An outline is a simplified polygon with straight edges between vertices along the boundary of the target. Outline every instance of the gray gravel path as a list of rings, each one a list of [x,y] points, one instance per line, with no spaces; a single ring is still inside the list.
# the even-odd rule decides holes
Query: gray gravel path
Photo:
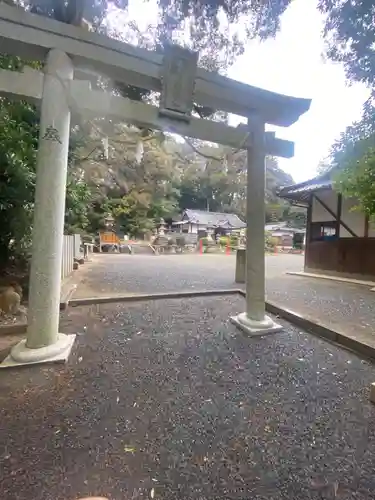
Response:
[[[79,287],[75,297],[82,297],[123,293],[146,293],[197,289],[228,288],[239,288],[234,282],[235,257],[210,255],[204,256],[194,254],[185,256],[139,256],[107,255],[99,256],[85,274],[84,283]],[[367,287],[324,280],[303,278],[296,276],[285,275],[285,271],[301,270],[303,263],[303,257],[296,255],[282,255],[266,257],[266,286],[268,299],[295,311],[318,319],[327,326],[340,329],[343,333],[371,336],[375,339],[375,292],[370,292]]]
[[[234,283],[234,270],[235,260],[233,256],[192,254],[184,255],[158,256],[114,254],[110,255],[95,255],[93,264],[89,264],[88,273],[83,268],[84,280],[74,297],[85,297],[89,295],[127,293],[148,293],[197,289],[236,287]]]
[[[283,333],[255,339],[246,338],[229,323],[228,317],[245,309],[243,299],[226,297],[152,302],[69,309],[63,316],[62,331],[79,332],[74,351],[66,367],[27,368],[20,371],[2,372],[0,380],[0,481],[0,499],[5,500],[67,500],[94,493],[108,496],[111,500],[146,499],[254,499],[258,500],[305,499],[375,499],[375,407],[368,402],[368,386],[375,378],[375,367],[350,353],[288,326]]]
[[[370,291],[368,287],[326,280],[302,278],[302,277],[286,275],[282,278],[267,280],[267,295],[268,299],[300,313],[317,319],[326,325],[334,329],[336,328],[345,333],[361,338],[372,339],[371,343],[375,343],[375,293]]]
[[[74,296],[79,297],[86,297],[90,294],[135,293],[187,290],[194,288],[200,289],[207,288],[228,288],[232,286],[238,288],[234,283],[235,265],[235,256],[217,255],[205,255],[195,254],[150,256],[150,255],[96,254],[93,258],[93,263],[88,264],[86,273],[84,267],[79,272],[84,274],[84,281]],[[301,271],[303,266],[303,257],[298,255],[281,255],[279,256],[267,256],[266,261],[266,272],[269,279],[284,277],[286,271]]]

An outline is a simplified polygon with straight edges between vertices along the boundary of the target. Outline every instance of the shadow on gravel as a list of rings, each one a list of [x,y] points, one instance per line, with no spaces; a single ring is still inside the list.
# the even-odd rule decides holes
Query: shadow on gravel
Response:
[[[374,366],[347,352],[285,324],[284,332],[262,338],[245,338],[229,321],[229,316],[245,309],[243,299],[236,297],[213,297],[125,304],[113,304],[69,309],[62,314],[62,331],[78,333],[76,345],[67,365],[35,367],[3,372],[0,379],[0,455],[1,469],[0,496],[2,500],[68,500],[91,494],[104,495],[113,500],[144,499],[314,499],[331,498],[368,500],[375,497],[375,408],[368,403],[368,387],[375,379]]]

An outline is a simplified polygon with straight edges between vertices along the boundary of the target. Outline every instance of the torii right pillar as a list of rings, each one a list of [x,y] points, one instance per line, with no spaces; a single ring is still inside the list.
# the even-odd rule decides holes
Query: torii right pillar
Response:
[[[281,331],[282,327],[265,314],[265,184],[266,175],[265,168],[266,145],[265,140],[265,123],[257,116],[248,119],[248,127],[252,140],[252,147],[247,150],[247,190],[246,213],[247,226],[246,239],[246,311],[236,316],[231,318],[232,322],[248,335],[264,335]]]

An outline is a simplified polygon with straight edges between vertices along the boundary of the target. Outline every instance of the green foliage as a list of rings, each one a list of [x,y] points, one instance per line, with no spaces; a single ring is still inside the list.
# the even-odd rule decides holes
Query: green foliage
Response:
[[[72,130],[70,149],[66,199],[65,231],[95,234],[105,227],[105,216],[111,212],[116,219],[116,230],[135,236],[151,231],[161,218],[171,218],[185,207],[235,212],[243,217],[245,212],[246,182],[244,153],[233,153],[226,148],[198,147],[217,159],[203,160],[186,146],[169,138],[146,137],[151,131],[135,131],[123,124],[117,130],[120,140],[113,146],[111,159],[105,162],[97,153],[98,135],[93,132],[102,126],[83,121]],[[254,0],[209,1],[159,0],[160,18],[155,27],[142,34],[134,25],[126,27],[120,35],[124,39],[136,33],[140,45],[161,50],[167,41],[179,39],[184,21],[189,20],[190,35],[186,41],[189,46],[200,51],[200,65],[212,69],[224,70],[242,50],[242,43],[235,30],[219,29],[219,16],[234,24],[241,15],[247,15],[252,36],[264,37],[276,33],[280,15],[288,5],[288,0],[272,3],[259,7],[259,3]],[[1,98],[0,108],[0,260],[4,263],[12,256],[26,256],[30,246],[30,233],[32,221],[39,114],[33,106],[23,102],[14,103]],[[104,0],[70,0],[63,2],[56,0],[31,0],[17,4],[41,15],[51,17],[63,22],[80,25],[82,16],[92,24],[94,30],[113,34],[110,27],[104,22],[111,3],[121,10],[127,8],[127,0],[108,1]],[[273,179],[283,175],[271,158],[267,170],[268,188],[267,202],[275,203],[274,188],[279,182]],[[123,95],[142,100],[149,98],[148,91],[119,83],[116,90]],[[24,63],[20,58],[0,55],[0,68],[21,70]],[[133,147],[140,140],[144,141],[144,153],[141,162],[135,161]],[[195,109],[205,117],[213,111],[206,109]],[[36,68],[42,67],[39,62],[29,63]]]
[[[151,193],[141,193],[138,191],[134,190],[120,199],[115,199],[109,200],[109,205],[111,212],[116,219],[117,229],[121,232],[128,234],[134,237],[140,237],[156,228],[161,218],[165,218],[174,210],[175,204],[175,199],[155,199]]]
[[[274,36],[279,29],[281,16],[293,0],[279,0],[264,2],[257,0],[156,0],[159,7],[159,18],[155,20],[154,26],[149,26],[146,33],[141,33],[134,23],[122,29],[121,33],[115,28],[108,27],[105,21],[111,5],[126,11],[129,0],[68,0],[64,3],[60,0],[27,0],[23,2],[15,0],[18,5],[26,6],[33,12],[71,24],[80,25],[82,16],[90,22],[95,30],[106,32],[110,31],[112,36],[132,39],[136,38],[139,45],[162,50],[166,43],[182,39],[195,50],[200,50],[200,64],[210,69],[226,69],[242,51],[246,39],[257,37],[263,39]],[[363,82],[372,85],[375,74],[375,62],[373,42],[375,38],[375,30],[373,0],[318,0],[318,8],[325,16],[324,34],[327,42],[327,56],[333,60],[343,63],[349,79]],[[236,28],[241,18],[246,20],[246,38]]]
[[[39,114],[36,108],[30,104],[20,101],[11,101],[1,97],[0,102],[0,267],[8,265],[11,259],[17,259],[20,263],[25,263],[29,255],[31,244],[31,232],[34,202],[36,157],[38,143],[39,123]],[[74,173],[74,166],[70,162],[69,167],[66,201],[67,212],[66,223],[66,231],[71,232],[79,228],[83,229],[87,223],[87,215],[89,196],[89,190],[84,181],[77,182]],[[19,58],[1,55],[0,60],[0,68],[15,70],[21,70],[24,64]],[[33,67],[39,67],[36,62]]]
[[[92,194],[89,186],[83,181],[77,181],[69,171],[68,176],[66,197],[65,218],[65,233],[68,234],[81,233],[88,228],[89,224],[90,203],[92,199]]]
[[[162,14],[162,20],[165,27],[166,35],[170,34],[174,30],[187,18],[191,18],[192,22],[190,28],[193,33],[199,33],[201,37],[213,37],[213,34],[217,34],[220,16],[226,18],[227,22],[235,24],[239,21],[240,16],[247,16],[248,23],[247,30],[250,37],[258,36],[264,38],[275,35],[279,27],[279,20],[281,15],[285,10],[291,1],[287,0],[280,0],[276,2],[269,2],[261,3],[257,0],[160,0],[158,1]]]
[[[335,61],[341,62],[344,66],[348,80],[363,82],[372,88],[375,76],[375,57],[374,42],[375,34],[374,11],[374,2],[370,0],[353,1],[349,0],[320,0],[319,8],[327,14],[325,30],[325,34],[328,41],[328,56]],[[375,130],[374,93],[364,105],[362,119],[349,126],[337,141],[332,146],[328,160],[322,166],[322,170],[333,169],[336,183],[336,189],[345,195],[355,197],[358,201],[357,209],[361,210],[370,216],[374,216],[374,207],[375,193],[372,187],[373,183],[373,169],[375,141]]]
[[[32,13],[33,13],[53,18],[61,22],[80,26],[83,17],[97,29],[101,27],[111,6],[115,6],[121,9],[127,8],[128,4],[128,0],[68,0],[64,2],[60,0],[27,0],[22,4],[28,7]]]
[[[231,235],[227,236],[221,236],[219,239],[219,244],[222,249],[225,249],[229,245],[230,248],[235,248],[238,246],[239,242],[239,237],[235,234],[232,233]]]
[[[273,237],[272,236],[269,232],[265,232],[265,247],[266,251],[274,251],[277,246],[277,239]]]
[[[79,24],[82,14],[93,25],[94,29],[106,32],[110,29],[112,35],[130,39],[136,38],[139,45],[161,49],[168,41],[184,40],[192,49],[200,51],[200,64],[210,69],[226,69],[242,51],[246,39],[257,37],[263,39],[275,36],[280,26],[280,18],[293,0],[279,0],[264,2],[257,0],[157,0],[159,8],[159,16],[154,25],[148,27],[147,33],[140,33],[138,27],[133,24],[123,29],[121,33],[106,25],[105,20],[111,4],[123,10],[128,8],[128,0],[71,0],[64,2],[57,0],[28,0],[24,3],[33,11],[72,24]],[[373,43],[375,36],[373,0],[318,0],[318,8],[325,16],[324,34],[327,44],[327,56],[333,60],[343,63],[349,79],[364,82],[372,86],[375,74],[375,61]],[[241,19],[246,19],[246,37],[236,27]]]
[[[246,185],[247,181],[246,166],[246,151],[241,151],[234,154],[229,148],[217,147],[205,148],[199,147],[199,151],[218,159],[207,159],[195,154],[191,155],[191,151],[183,149],[181,153],[185,155],[188,163],[183,170],[178,187],[180,193],[179,200],[180,212],[187,208],[194,209],[234,213],[244,219],[246,212]],[[282,220],[283,212],[288,206],[286,202],[277,198],[275,192],[278,187],[294,183],[293,179],[279,168],[275,158],[266,158],[266,220],[277,210],[277,220]]]
[[[375,60],[374,45],[375,34],[374,11],[374,4],[373,0],[362,0],[358,1],[346,0],[319,0],[319,9],[327,15],[325,25],[324,34],[328,44],[327,56],[333,60],[343,63],[349,80],[360,81],[372,86],[375,74]]]
[[[233,234],[231,234],[229,240],[230,247],[233,248],[237,247],[239,243],[239,239],[237,235]]]
[[[374,182],[375,132],[375,115],[373,105],[370,99],[364,107],[364,112],[362,118],[348,127],[336,142],[332,145],[328,160],[323,166],[323,170],[331,170],[333,179],[335,183],[335,189],[340,192],[345,196],[355,198],[358,203],[356,209],[362,211],[372,218],[374,214],[375,197]]]
[[[344,132],[340,135],[339,139],[335,141],[331,147],[327,161],[321,165],[321,171],[333,169],[343,169],[353,164],[362,158],[370,148],[375,146],[375,112],[371,98],[365,104],[363,114],[361,119],[347,127]]]
[[[344,196],[351,197],[357,200],[358,204],[355,208],[362,211],[371,218],[375,219],[375,149],[371,148],[365,153],[361,159],[354,163],[339,171],[335,178],[336,184],[336,189],[341,192]]]
[[[219,244],[221,248],[225,248],[228,244],[228,242],[229,238],[226,236],[221,236],[219,239]]]
[[[204,238],[200,238],[199,243],[201,245],[204,247],[207,247],[209,245],[209,241],[208,237],[202,237]]]
[[[30,229],[32,225],[32,213],[34,198],[35,176],[35,163],[38,131],[35,118],[35,111],[32,106],[21,102],[12,102],[1,98],[0,103],[0,266],[5,264],[12,255],[25,256],[30,244]]]
[[[117,222],[117,224],[125,233],[135,237],[140,236],[151,230],[155,227],[155,222],[152,217],[148,217],[151,215],[150,205],[142,203],[134,193],[131,193],[119,200],[111,200],[112,212]]]

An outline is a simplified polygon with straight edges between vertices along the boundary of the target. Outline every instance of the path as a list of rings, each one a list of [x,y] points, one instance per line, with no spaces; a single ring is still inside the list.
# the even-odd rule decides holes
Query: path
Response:
[[[86,297],[101,294],[105,295],[131,293],[147,293],[166,291],[239,287],[234,282],[234,274],[235,258],[222,255],[194,255],[176,256],[146,256],[108,255],[95,256],[93,265],[89,265],[84,272],[84,281],[74,297]],[[369,336],[375,340],[375,292],[370,292],[367,287],[330,281],[286,275],[286,271],[302,270],[303,257],[296,255],[280,255],[266,257],[267,299],[301,314],[317,319],[328,327],[337,328],[344,333]]]
[[[170,291],[177,291],[182,290],[239,287],[234,282],[235,257],[223,255],[202,255],[196,254],[148,256],[150,255],[97,254],[93,255],[93,264],[82,270],[84,274],[83,281],[75,294],[76,298],[99,295]],[[267,276],[271,278],[284,276],[285,270],[292,271],[300,271],[303,266],[303,258],[298,255],[281,255],[266,257]]]
[[[368,402],[368,387],[375,379],[375,367],[350,353],[287,325],[282,333],[257,339],[245,337],[229,323],[228,316],[244,310],[244,301],[239,296],[112,305],[68,309],[62,316],[62,331],[80,333],[67,366],[32,367],[21,370],[2,372],[0,380],[0,460],[1,464],[0,493],[1,500],[70,500],[91,494],[105,495],[112,500],[177,500],[229,500],[340,499],[375,500],[375,407]]]

